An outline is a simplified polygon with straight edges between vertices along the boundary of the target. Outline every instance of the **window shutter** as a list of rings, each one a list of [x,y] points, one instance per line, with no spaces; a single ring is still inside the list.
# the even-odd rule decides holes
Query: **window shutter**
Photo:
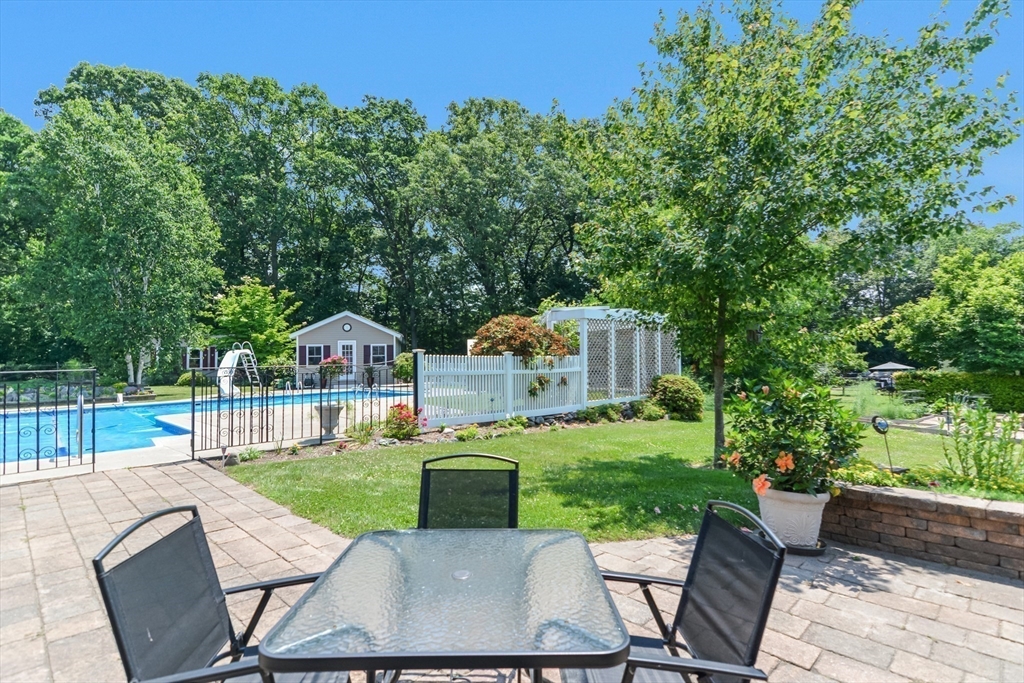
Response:
[[[214,347],[208,346],[204,352],[204,368],[212,368],[214,365],[213,359]]]
[[[363,361],[365,365],[371,365],[371,349],[370,345],[363,345]]]
[[[329,358],[333,355],[331,351],[331,345],[322,345],[322,360],[325,360]]]
[[[395,348],[393,344],[386,346],[386,360],[390,363],[394,361],[395,357]]]
[[[189,369],[188,366],[188,351],[186,350],[187,351],[182,354],[182,368],[185,370]]]
[[[302,366],[306,365],[307,361],[306,345],[298,345],[298,365]]]

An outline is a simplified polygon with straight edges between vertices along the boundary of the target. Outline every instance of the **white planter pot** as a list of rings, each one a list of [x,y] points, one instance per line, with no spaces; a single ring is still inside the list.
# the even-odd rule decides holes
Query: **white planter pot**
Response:
[[[812,548],[817,545],[824,506],[832,498],[828,492],[816,495],[781,491],[769,488],[764,495],[758,497],[761,518],[786,546],[798,546]]]
[[[340,415],[344,408],[342,405],[332,405],[326,404],[324,405],[315,405],[314,408],[317,412],[320,418],[321,426],[323,432],[323,436],[333,436],[336,429],[337,429]]]

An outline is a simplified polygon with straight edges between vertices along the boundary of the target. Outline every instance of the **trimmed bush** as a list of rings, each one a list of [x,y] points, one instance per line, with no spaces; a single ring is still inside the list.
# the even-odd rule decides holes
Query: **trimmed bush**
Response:
[[[409,382],[413,379],[414,369],[414,363],[413,354],[408,352],[403,352],[396,356],[392,370],[394,378],[403,382]]]
[[[175,384],[182,387],[191,386],[192,379],[192,375],[191,371],[186,371],[179,376]],[[206,386],[210,384],[209,378],[203,372],[196,372],[196,386]]]
[[[998,412],[1024,412],[1024,376],[1002,375],[979,373],[922,371],[900,372],[894,374],[894,380],[897,391],[918,390],[923,391],[923,400],[928,403],[945,400],[947,396],[952,396],[959,393],[982,394],[990,397],[987,401],[990,408]]]
[[[112,387],[115,393],[124,393],[128,386],[127,382],[120,381],[122,382],[117,382],[113,383]]]
[[[651,398],[667,411],[672,419],[688,421],[701,421],[703,416],[704,393],[692,378],[682,375],[663,375],[654,378],[651,383]]]
[[[470,425],[472,426],[456,432],[456,439],[461,442],[465,442],[474,440],[478,438],[479,432],[477,425]]]
[[[646,421],[655,421],[663,419],[666,415],[666,410],[653,400],[636,401],[631,404],[635,417],[638,419]]]

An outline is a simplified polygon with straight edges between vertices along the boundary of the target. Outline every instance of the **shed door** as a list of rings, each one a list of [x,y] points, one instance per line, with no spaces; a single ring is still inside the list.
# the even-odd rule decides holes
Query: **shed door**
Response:
[[[346,360],[346,366],[348,374],[354,373],[356,361],[356,340],[343,340],[338,342],[338,355]]]

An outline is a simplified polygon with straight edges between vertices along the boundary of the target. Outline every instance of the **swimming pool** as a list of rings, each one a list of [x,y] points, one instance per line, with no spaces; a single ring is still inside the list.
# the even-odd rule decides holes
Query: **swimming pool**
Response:
[[[166,416],[190,413],[190,400],[170,402],[113,406],[98,406],[95,411],[96,453],[151,447],[155,438],[188,434],[189,430],[161,419]],[[3,419],[3,462],[12,462],[18,459],[35,459],[38,450],[40,459],[77,453],[77,411],[52,410],[9,411],[0,415]],[[269,399],[271,405],[286,405],[315,404],[321,400],[321,393],[315,391],[301,394],[275,396]],[[369,395],[365,389],[331,392],[331,399],[343,401],[364,399]],[[84,411],[84,450],[87,454],[92,448],[92,408]],[[409,395],[406,392],[386,391],[373,391],[373,397]],[[203,406],[216,410],[217,399],[204,401]],[[226,405],[229,399],[221,399],[222,405]]]

